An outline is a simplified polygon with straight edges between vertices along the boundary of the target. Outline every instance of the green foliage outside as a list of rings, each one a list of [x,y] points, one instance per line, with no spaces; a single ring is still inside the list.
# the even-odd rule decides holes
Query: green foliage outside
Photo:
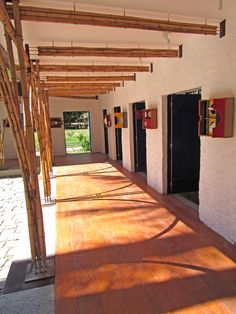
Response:
[[[89,152],[90,150],[89,130],[88,129],[84,129],[74,130],[70,129],[72,130],[65,130],[65,134],[66,146],[67,153],[72,153]]]

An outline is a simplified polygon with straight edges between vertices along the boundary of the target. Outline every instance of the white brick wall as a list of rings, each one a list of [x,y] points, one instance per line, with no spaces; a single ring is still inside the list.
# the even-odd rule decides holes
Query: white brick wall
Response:
[[[147,130],[147,172],[148,184],[161,192],[165,192],[165,180],[166,172],[164,158],[166,153],[163,149],[163,141],[166,141],[166,133],[162,125],[162,115],[165,120],[165,109],[162,105],[161,96],[195,88],[202,87],[202,98],[223,97],[236,97],[236,91],[235,77],[236,69],[236,1],[229,1],[224,3],[227,26],[227,35],[223,38],[193,35],[185,37],[183,44],[184,58],[172,60],[157,60],[154,64],[154,74],[137,74],[137,82],[126,82],[124,87],[120,88],[114,93],[100,97],[101,108],[106,108],[112,113],[112,108],[117,105],[121,105],[123,110],[127,111],[130,103],[145,100],[147,107],[156,107],[158,111],[158,130]],[[201,138],[200,194],[200,204],[199,209],[200,219],[213,229],[232,242],[236,242],[236,136],[229,139],[223,139]],[[123,164],[128,170],[132,170],[132,136],[126,136],[128,131],[126,129],[123,133]],[[111,129],[109,133],[110,156],[115,159],[115,139]],[[235,131],[236,129],[236,115],[235,117]]]

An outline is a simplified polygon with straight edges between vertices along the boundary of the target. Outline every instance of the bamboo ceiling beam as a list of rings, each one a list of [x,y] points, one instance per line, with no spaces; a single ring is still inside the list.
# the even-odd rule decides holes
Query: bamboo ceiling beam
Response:
[[[20,6],[21,19],[28,21],[47,22],[73,24],[100,26],[120,28],[125,28],[147,30],[167,32],[186,33],[210,35],[217,35],[217,27],[213,25],[193,23],[188,23],[166,20],[162,20],[143,18],[132,16],[121,15],[105,14],[90,12],[77,11],[56,9],[52,8],[45,8],[25,6]],[[10,4],[7,8],[10,18],[12,15],[12,8]]]
[[[75,47],[70,47],[48,46],[38,46],[38,56],[66,56],[64,57],[72,56],[85,56],[108,57],[116,57],[139,58],[153,58],[160,57],[177,58],[179,55],[179,49],[158,49],[136,48],[109,48]]]
[[[98,99],[97,96],[69,96],[63,95],[65,96],[57,96],[59,97],[66,98],[75,99],[90,100],[96,100]]]
[[[40,68],[40,72],[150,72],[150,67],[148,66],[126,65],[48,65],[42,65],[41,63]]]
[[[88,89],[103,88],[107,88],[120,87],[120,83],[59,83],[61,82],[55,83],[49,83],[45,82],[41,85],[45,88],[58,88],[75,89],[84,88]]]
[[[77,88],[71,89],[73,88],[68,89],[62,88],[48,88],[48,92],[59,92],[76,94],[76,93],[83,93],[85,94],[87,92],[91,93],[91,92],[96,94],[96,92],[102,91],[100,92],[106,91],[104,92],[114,91],[114,88],[103,88],[99,87],[101,88]],[[78,94],[79,95],[81,94]]]
[[[135,75],[122,75],[118,76],[119,75],[115,76],[47,76],[46,79],[47,82],[98,82],[102,81],[106,82],[119,81],[135,81]]]
[[[105,94],[109,92],[109,90],[75,90],[70,90],[66,91],[64,90],[60,90],[56,89],[58,90],[48,90],[48,96],[82,96],[80,95],[87,96],[92,95]]]

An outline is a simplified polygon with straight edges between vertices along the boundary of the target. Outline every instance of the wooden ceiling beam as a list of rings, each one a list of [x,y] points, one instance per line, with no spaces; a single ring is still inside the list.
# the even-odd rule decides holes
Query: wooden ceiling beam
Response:
[[[103,88],[107,88],[120,87],[120,83],[114,82],[116,83],[69,83],[71,82],[65,83],[61,83],[59,82],[55,83],[51,83],[43,82],[42,84],[44,88],[58,88],[75,89],[84,88],[88,89]]]
[[[126,65],[48,65],[42,65],[41,63],[40,68],[40,72],[150,72],[150,67],[148,66]]]
[[[46,78],[46,82],[105,82],[124,81],[135,81],[135,75],[120,75],[115,76],[47,76]]]
[[[85,56],[108,57],[115,57],[138,58],[155,58],[160,57],[177,58],[179,55],[179,49],[158,49],[136,48],[110,48],[78,47],[71,47],[49,46],[38,46],[38,56],[63,56],[67,57],[74,56]]]
[[[132,16],[121,15],[105,14],[90,12],[77,11],[56,9],[52,8],[45,8],[25,6],[21,6],[20,9],[21,19],[26,21],[49,22],[57,23],[74,24],[98,26],[121,28],[125,28],[158,31],[165,32],[186,33],[210,35],[217,35],[217,27],[213,25],[193,23],[188,23],[166,20],[162,20],[143,18]],[[12,17],[12,7],[10,4],[7,8],[9,16]]]

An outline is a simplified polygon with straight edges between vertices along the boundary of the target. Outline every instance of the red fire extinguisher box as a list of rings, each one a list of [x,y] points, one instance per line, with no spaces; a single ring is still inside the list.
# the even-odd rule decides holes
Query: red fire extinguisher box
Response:
[[[143,121],[143,128],[146,129],[156,129],[157,127],[157,109],[146,109],[144,110]]]

